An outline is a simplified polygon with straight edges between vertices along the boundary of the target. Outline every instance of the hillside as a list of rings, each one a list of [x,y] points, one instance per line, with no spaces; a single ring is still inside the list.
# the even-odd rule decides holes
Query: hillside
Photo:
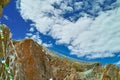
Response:
[[[16,41],[12,39],[10,29],[4,24],[0,24],[0,80],[120,80],[120,68],[117,66],[113,64],[108,64],[104,66],[102,66],[102,64],[98,62],[89,62],[91,63],[77,61],[70,59],[65,56],[62,56],[55,53],[49,50],[45,47],[41,45],[38,44],[38,43],[31,39],[27,39]],[[0,18],[2,15],[2,9],[11,1],[9,0],[0,0]]]
[[[120,80],[120,69],[116,65],[110,64],[104,66],[103,67],[101,63],[89,63],[72,61],[66,57],[60,57],[56,54],[52,52],[49,50],[31,39],[20,40],[18,41],[13,41],[11,38],[11,33],[9,29],[6,25],[1,24],[0,27],[0,61],[1,59],[0,66],[0,80]]]

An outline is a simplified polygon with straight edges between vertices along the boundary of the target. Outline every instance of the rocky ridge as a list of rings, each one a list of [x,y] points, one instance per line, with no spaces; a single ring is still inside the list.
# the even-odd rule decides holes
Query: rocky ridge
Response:
[[[31,39],[27,39],[18,41],[13,41],[11,38],[11,34],[9,28],[5,25],[0,25],[0,60],[1,58],[0,67],[0,80],[120,80],[120,68],[115,65],[111,64],[105,65],[107,66],[102,66],[102,64],[97,62],[95,63],[78,62],[76,61],[71,60],[66,57],[61,57],[39,44]],[[5,68],[5,64],[9,66],[7,66]]]
[[[102,64],[98,62],[94,63],[92,62],[90,63],[82,62],[71,60],[64,56],[59,56],[41,45],[31,39],[27,39],[23,40],[15,41],[11,39],[11,33],[9,29],[6,25],[2,24],[0,24],[0,80],[120,80],[120,70],[118,66],[111,64],[105,65],[107,66],[102,66]],[[2,8],[9,3],[10,0],[0,0],[0,18],[2,15]]]

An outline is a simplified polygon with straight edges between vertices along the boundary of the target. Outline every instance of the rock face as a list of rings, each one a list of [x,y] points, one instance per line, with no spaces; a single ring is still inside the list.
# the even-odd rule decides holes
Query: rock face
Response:
[[[14,78],[12,76],[12,72],[14,75],[15,71],[14,69],[15,67],[15,62],[14,62],[16,57],[16,53],[13,51],[15,50],[13,46],[12,41],[10,37],[11,37],[10,30],[9,31],[8,27],[5,26],[7,25],[0,25],[0,80],[8,80]]]
[[[100,64],[102,63],[92,63],[78,62],[68,59],[69,58],[59,56],[54,53],[50,51],[46,48],[38,44],[31,39],[27,39],[19,41],[13,41],[11,38],[11,34],[9,28],[5,25],[1,24],[3,25],[0,25],[0,80],[120,80],[120,70],[116,65],[110,64],[106,65],[105,67]],[[2,8],[7,5],[10,1],[11,0],[0,0],[0,18],[2,15]]]
[[[25,39],[27,40],[19,41],[14,43],[15,45],[16,50],[18,55],[18,59],[17,61],[19,64],[19,72],[18,76],[19,75],[17,80],[19,79],[22,80],[41,80],[39,79],[45,80],[49,80],[52,76],[50,62],[48,56],[42,52],[42,46],[39,45],[32,40],[30,39]]]
[[[69,59],[65,57],[61,57],[50,51],[46,48],[38,44],[34,41],[31,39],[27,39],[19,41],[15,41],[11,40],[10,31],[5,25],[1,25],[0,30],[0,80],[120,80],[120,70],[116,65],[110,64],[104,66],[103,67],[101,63],[95,63],[77,62]]]

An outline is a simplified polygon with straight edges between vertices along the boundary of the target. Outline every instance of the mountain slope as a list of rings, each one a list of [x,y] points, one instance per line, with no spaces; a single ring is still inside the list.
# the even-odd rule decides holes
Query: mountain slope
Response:
[[[50,51],[49,50],[31,39],[27,39],[23,40],[15,41],[12,40],[10,34],[11,34],[9,28],[5,25],[1,25],[0,30],[0,61],[1,59],[0,66],[0,80],[120,80],[120,70],[116,65],[110,64],[104,66],[103,67],[101,63],[95,63],[77,62],[73,60],[73,61],[69,59],[66,57],[61,57],[54,53]]]

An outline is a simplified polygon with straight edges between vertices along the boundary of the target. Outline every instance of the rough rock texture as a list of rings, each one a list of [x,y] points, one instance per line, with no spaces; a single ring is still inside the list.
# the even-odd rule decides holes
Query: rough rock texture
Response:
[[[0,62],[0,80],[39,80],[120,80],[120,69],[115,65],[111,64],[105,65],[107,66],[102,66],[102,64],[97,62],[95,63],[77,62],[69,59],[65,57],[59,56],[54,53],[50,51],[46,48],[38,44],[34,41],[31,39],[27,39],[19,41],[15,41],[11,40],[10,34],[10,30],[4,25],[1,26],[2,30],[1,34],[2,32],[4,35],[4,39],[1,35],[0,37],[0,60],[2,61],[1,59],[4,59],[6,61],[4,63]],[[7,64],[10,70],[10,72],[7,72],[4,66],[2,66],[6,63]],[[12,78],[8,76],[10,75],[8,74],[12,74]]]
[[[48,80],[52,77],[52,73],[50,63],[50,61],[46,54],[45,55],[42,51],[42,46],[39,45],[32,40],[30,39],[25,39],[27,40],[20,41],[16,43],[15,42],[15,46],[18,56],[19,69],[18,80],[20,77],[20,80],[40,80],[40,79],[44,80]]]
[[[18,58],[16,57],[17,55],[15,51],[15,49],[12,42],[11,37],[10,31],[8,27],[5,25],[1,25],[0,23],[0,80],[9,80],[11,78],[12,79],[13,78],[12,75],[13,74],[16,74],[16,72],[15,68],[17,68],[16,64],[18,63],[14,62],[16,61],[14,60]],[[15,77],[16,75],[13,76]]]
[[[13,41],[11,38],[11,36],[9,28],[5,25],[0,25],[0,80],[120,80],[120,69],[115,65],[111,64],[105,65],[107,66],[102,66],[102,64],[97,62],[95,63],[77,62],[69,59],[65,57],[56,55],[56,54],[50,51],[46,48],[40,45],[39,45],[31,39],[27,39],[19,41]],[[11,0],[0,0],[0,18],[2,15],[2,8],[7,5],[10,1]]]
[[[18,55],[20,59],[21,68],[20,66],[21,71],[20,74],[24,74],[24,75],[20,77],[23,79],[21,80],[50,80],[48,79],[57,80],[120,80],[119,68],[117,66],[110,64],[105,66],[105,67],[100,64],[102,63],[93,63],[77,62],[70,60],[64,57],[60,57],[49,51],[43,47],[37,44],[37,43],[30,39],[25,39],[27,40],[20,41],[15,44],[16,50]],[[22,66],[25,65],[29,67]],[[33,77],[28,77],[31,75]],[[23,78],[21,77],[25,77],[26,78]],[[28,68],[31,67],[30,69]]]

